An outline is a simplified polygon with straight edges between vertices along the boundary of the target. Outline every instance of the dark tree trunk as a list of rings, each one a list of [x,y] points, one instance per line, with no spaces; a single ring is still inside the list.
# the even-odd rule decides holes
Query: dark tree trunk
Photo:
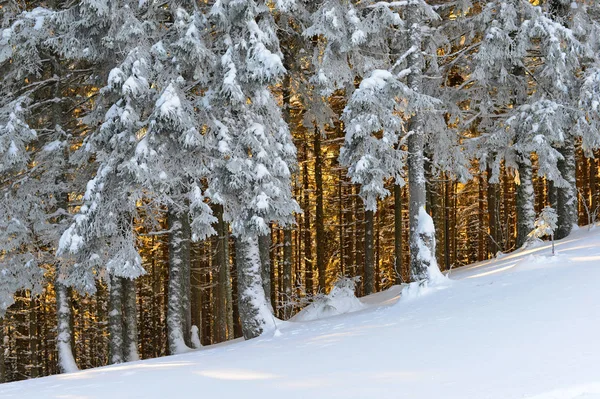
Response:
[[[394,263],[395,283],[400,284],[403,282],[402,273],[403,247],[402,232],[403,225],[402,210],[402,188],[399,184],[394,184]]]
[[[564,179],[568,182],[569,186],[557,188],[557,207],[556,207],[558,218],[557,229],[555,233],[555,239],[561,239],[567,237],[572,231],[573,225],[577,223],[577,197],[575,160],[575,148],[573,140],[569,138],[565,140],[563,147],[559,150],[565,160],[558,160],[558,167]]]
[[[488,242],[488,249],[492,257],[495,257],[500,249],[498,244],[500,239],[499,230],[499,194],[498,185],[490,182],[492,175],[492,170],[488,166],[487,173],[487,194],[488,216],[489,233]]]
[[[484,260],[486,258],[485,241],[485,235],[486,227],[484,222],[485,210],[484,196],[485,188],[482,175],[479,175],[478,180],[478,245],[478,251],[477,260],[480,261]]]
[[[39,365],[40,361],[39,356],[39,341],[38,312],[38,302],[36,298],[30,293],[29,312],[29,348],[31,360],[31,365],[30,378],[37,378],[40,374],[40,369]]]
[[[4,354],[6,349],[4,343],[4,319],[0,317],[0,384],[6,382],[6,371],[5,358]]]
[[[136,284],[135,280],[125,278],[122,279],[123,299],[123,339],[123,353],[125,362],[140,360],[138,350],[138,339],[137,316]]]
[[[274,309],[274,305],[271,300],[271,261],[270,257],[271,239],[271,234],[267,234],[258,237],[259,252],[260,258],[260,265],[261,263],[260,271],[263,289],[265,294],[265,298],[270,309],[272,310]]]
[[[124,362],[124,355],[123,312],[123,297],[122,278],[111,275],[109,285],[109,307],[108,311],[109,319],[109,364],[118,364]]]
[[[291,317],[292,309],[291,302],[292,298],[292,230],[289,228],[285,228],[284,231],[283,253],[284,251],[283,262],[283,293],[284,297],[283,300],[284,304],[283,309],[283,316],[286,320]]]
[[[365,210],[365,257],[364,268],[365,272],[364,285],[364,295],[368,295],[374,292],[374,253],[373,249],[374,239],[374,212],[371,210]]]
[[[226,222],[223,219],[223,209],[222,205],[214,205],[213,212],[217,220],[216,230],[217,234],[215,241],[215,247],[213,264],[217,267],[218,279],[218,296],[216,299],[217,308],[216,315],[216,335],[219,342],[224,341],[233,336],[232,288],[231,283],[229,255],[229,229]]]
[[[313,295],[313,269],[312,250],[311,217],[310,206],[309,183],[308,158],[308,150],[305,142],[304,149],[305,158],[303,168],[303,195],[304,229],[303,233],[304,237],[304,257],[305,279],[305,290],[308,296]]]
[[[321,133],[316,125],[314,131],[315,177],[316,201],[316,217],[315,221],[316,229],[316,269],[318,270],[319,280],[318,292],[325,292],[327,281],[325,256],[326,240],[324,225],[323,181],[323,163],[321,151]]]

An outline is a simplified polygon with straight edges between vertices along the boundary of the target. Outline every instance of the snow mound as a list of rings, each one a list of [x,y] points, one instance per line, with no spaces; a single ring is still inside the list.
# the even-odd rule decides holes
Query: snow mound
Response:
[[[347,313],[358,311],[364,309],[365,305],[355,296],[355,279],[345,277],[338,280],[331,291],[328,295],[320,295],[316,297],[314,301],[295,316],[291,320],[296,322],[317,320]]]
[[[544,255],[537,255],[531,254],[518,261],[515,267],[517,270],[521,270],[536,269],[545,267],[551,264],[564,264],[569,262],[567,257],[558,254],[553,256],[551,255],[546,256]]]

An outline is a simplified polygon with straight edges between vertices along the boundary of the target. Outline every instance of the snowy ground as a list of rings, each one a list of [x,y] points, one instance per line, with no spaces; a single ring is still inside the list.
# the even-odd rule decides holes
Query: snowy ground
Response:
[[[365,308],[357,312],[309,322],[289,322],[281,327],[281,333],[252,340],[211,347],[189,354],[96,369],[0,386],[0,398],[63,398],[68,399],[115,398],[303,398],[512,399],[600,399],[600,227],[590,232],[583,229],[557,244],[558,257],[549,259],[549,245],[507,255],[499,260],[481,263],[453,271],[451,285],[417,298],[398,300],[398,287],[364,299]]]

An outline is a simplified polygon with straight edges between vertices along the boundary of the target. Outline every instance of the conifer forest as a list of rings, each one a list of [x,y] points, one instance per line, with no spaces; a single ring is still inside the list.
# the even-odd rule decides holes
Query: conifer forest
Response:
[[[350,289],[359,298],[399,285],[428,287],[462,266],[499,257],[542,240],[563,239],[580,226],[595,224],[600,208],[600,4],[594,0],[55,0],[0,0],[0,383],[182,353],[236,339],[256,339],[311,304],[327,302],[332,289]]]

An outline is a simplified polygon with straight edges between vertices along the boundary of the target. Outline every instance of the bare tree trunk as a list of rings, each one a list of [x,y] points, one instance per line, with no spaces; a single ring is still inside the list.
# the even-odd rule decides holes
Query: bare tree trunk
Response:
[[[574,224],[577,224],[577,208],[578,202],[577,198],[576,177],[576,171],[575,146],[572,138],[566,138],[560,151],[564,158],[558,161],[558,167],[564,179],[569,183],[569,187],[561,187],[557,188],[557,212],[558,218],[557,229],[555,235],[555,239],[561,239],[567,237],[571,232]]]
[[[292,298],[292,231],[289,227],[284,229],[283,256],[283,292],[284,296],[283,300],[284,304],[283,311],[283,315],[284,319],[290,319],[293,307],[290,302]]]
[[[243,329],[242,331],[240,312],[239,305],[240,299],[238,291],[239,283],[238,281],[239,277],[239,269],[238,256],[237,249],[235,243],[238,240],[234,240],[234,245],[231,246],[232,250],[233,269],[232,276],[232,306],[233,310],[234,332],[234,338],[243,336]]]
[[[420,210],[426,206],[426,183],[424,165],[424,136],[422,116],[418,114],[412,116],[409,123],[408,153],[408,167],[410,202],[409,208],[410,228],[410,265],[411,277],[413,281],[423,281],[428,279],[428,269],[431,259],[426,259],[421,252],[424,244],[429,248],[431,255],[435,257],[435,249],[433,243],[422,240],[418,231]],[[421,28],[422,22],[418,4],[407,5],[407,21],[411,47],[421,50],[422,46]],[[421,51],[414,51],[408,57],[408,66],[412,72],[408,75],[408,86],[414,91],[420,94],[422,83],[422,74],[424,63]]]
[[[590,198],[591,208],[592,212],[597,212],[598,210],[599,195],[600,195],[598,188],[598,176],[597,162],[595,158],[590,158],[589,161],[590,188],[591,200]]]
[[[304,229],[303,233],[304,237],[304,257],[305,279],[305,290],[308,296],[313,295],[313,269],[312,250],[311,217],[310,206],[309,183],[308,160],[308,150],[305,142],[304,149],[305,158],[303,168],[303,195]]]
[[[255,236],[247,236],[245,237],[236,237],[236,255],[238,291],[239,299],[239,309],[243,335],[245,339],[255,338],[264,332],[275,328],[274,319],[269,307],[267,301],[262,285],[260,269],[260,260],[258,238]]]
[[[55,282],[55,287],[57,314],[57,344],[59,368],[61,373],[66,373],[73,372],[78,370],[73,353],[72,344],[71,309],[71,302],[68,288],[57,279]]]
[[[321,133],[315,124],[314,135],[315,172],[316,206],[316,264],[319,276],[319,280],[318,292],[325,292],[327,281],[325,256],[326,240],[324,225],[323,181],[323,163],[321,151]]]
[[[403,244],[402,237],[402,226],[403,222],[402,217],[402,187],[396,183],[394,186],[394,257],[395,284],[402,284],[402,268],[403,252],[402,248]]]
[[[497,185],[490,182],[492,175],[492,171],[490,167],[487,167],[487,200],[489,233],[488,242],[488,249],[492,257],[496,255],[500,249],[498,243],[500,239],[498,228],[499,222],[499,206],[498,206],[500,199]]]
[[[528,234],[531,232],[534,226],[535,217],[534,200],[534,193],[532,179],[532,170],[531,163],[527,160],[519,164],[519,170],[518,168],[520,182],[517,187],[517,196],[516,200],[517,216],[517,236],[516,245],[518,249],[526,242]]]
[[[6,372],[5,359],[4,352],[5,354],[4,339],[5,335],[4,334],[4,319],[0,317],[0,384],[6,382]]]
[[[213,212],[217,219],[217,223],[216,227],[217,235],[215,239],[214,264],[217,268],[219,293],[216,299],[217,308],[216,315],[216,328],[217,338],[219,342],[224,341],[233,336],[232,292],[229,259],[229,233],[227,224],[223,219],[223,209],[222,205],[214,205]]]
[[[186,240],[189,244],[189,237],[185,237],[185,232],[184,223],[182,215],[176,214],[174,210],[169,210],[167,217],[170,234],[169,243],[169,268],[167,322],[168,332],[169,354],[185,353],[189,348],[185,341],[184,322],[184,294],[185,286],[183,274],[187,268],[182,264],[187,260],[189,266],[189,246],[184,244]],[[184,254],[187,249],[188,253]]]
[[[38,312],[38,302],[34,296],[34,295],[30,293],[29,314],[29,347],[31,362],[31,369],[30,374],[31,378],[35,378],[40,375],[39,358],[39,341],[38,337],[39,333],[38,324],[38,320],[37,316]]]
[[[136,298],[136,284],[135,280],[124,278],[122,279],[123,299],[123,328],[124,332],[123,337],[124,338],[123,349],[124,360],[128,362],[131,361],[136,361],[140,359],[138,351],[138,338]]]
[[[374,253],[373,249],[374,239],[374,212],[368,209],[365,213],[365,257],[364,268],[365,272],[364,285],[364,295],[371,295],[374,291]]]
[[[262,285],[267,303],[272,311],[274,307],[271,299],[271,261],[270,257],[271,237],[270,233],[258,237],[259,252],[261,265],[260,270],[261,275]]]
[[[478,242],[478,251],[477,260],[480,261],[484,260],[486,258],[485,241],[485,229],[484,218],[485,214],[484,201],[484,197],[485,187],[483,181],[483,176],[480,174],[478,177]]]
[[[124,342],[123,325],[123,316],[122,312],[123,304],[123,299],[122,295],[123,291],[122,284],[122,278],[111,275],[109,285],[109,307],[108,311],[109,319],[109,364],[116,364],[124,362],[124,350],[123,346]]]
[[[191,320],[191,259],[191,227],[188,213],[184,213],[180,216],[182,232],[181,250],[180,254],[181,262],[181,287],[182,285],[181,298],[182,326],[184,342],[187,347],[192,347],[191,334],[191,329],[192,325]]]

